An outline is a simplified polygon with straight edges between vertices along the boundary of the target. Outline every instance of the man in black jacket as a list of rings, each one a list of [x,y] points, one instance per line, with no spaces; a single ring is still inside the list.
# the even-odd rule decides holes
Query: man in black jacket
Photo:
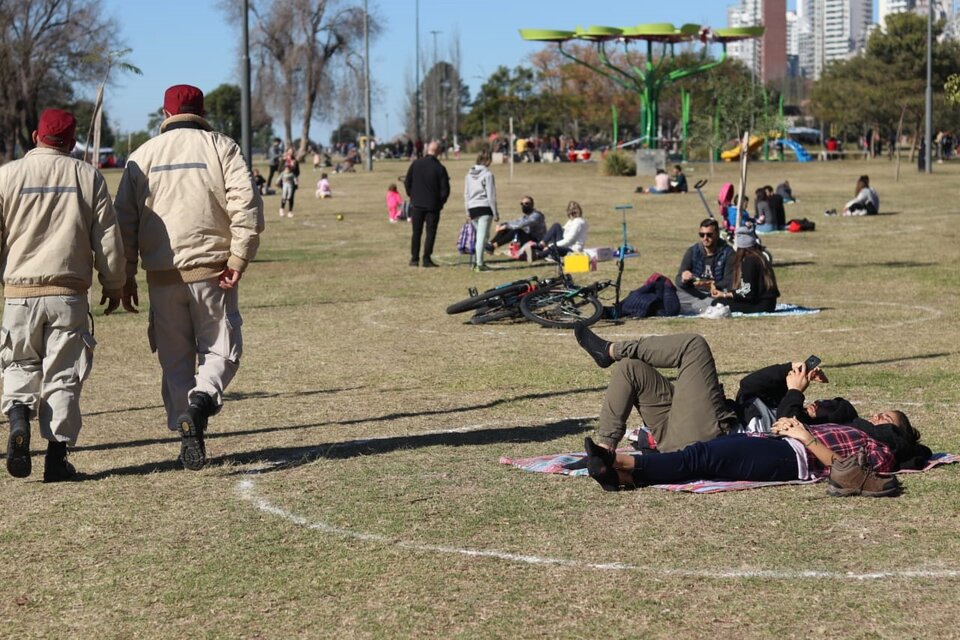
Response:
[[[431,258],[441,211],[450,194],[449,176],[445,168],[437,159],[438,145],[437,141],[431,141],[427,146],[425,156],[413,162],[409,168],[404,181],[406,193],[411,198],[412,223],[411,258],[409,265],[415,267],[420,265],[420,247],[424,226],[426,226],[426,237],[423,243],[423,252],[422,267],[437,267]]]

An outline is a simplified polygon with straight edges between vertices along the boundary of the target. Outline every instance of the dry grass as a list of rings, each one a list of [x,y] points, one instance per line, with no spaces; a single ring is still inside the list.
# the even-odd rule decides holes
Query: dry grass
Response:
[[[313,201],[308,168],[294,220],[277,218],[278,197],[266,198],[268,223],[260,258],[244,279],[241,299],[247,352],[223,413],[215,419],[208,449],[214,462],[200,474],[175,470],[178,443],[164,428],[157,363],[146,347],[146,314],[97,317],[98,362],[84,392],[85,426],[73,461],[90,479],[60,487],[2,477],[0,623],[7,637],[627,637],[956,637],[957,578],[909,577],[864,581],[836,576],[845,573],[960,570],[960,486],[956,467],[906,478],[906,495],[894,500],[831,500],[820,485],[702,496],[645,491],[605,495],[590,481],[522,473],[497,464],[498,458],[578,449],[595,420],[606,379],[568,334],[521,323],[475,327],[443,312],[471,286],[483,287],[549,270],[493,260],[494,272],[479,275],[456,263],[455,240],[462,218],[459,192],[467,161],[449,162],[454,195],[441,223],[436,271],[408,268],[409,227],[387,224],[383,195],[405,165],[381,162],[373,174],[333,175],[334,200]],[[765,363],[820,354],[833,384],[812,393],[848,396],[867,411],[903,404],[934,450],[960,451],[960,358],[956,285],[960,271],[956,165],[938,165],[932,178],[908,172],[895,184],[892,164],[850,163],[752,165],[750,186],[789,179],[800,199],[787,214],[816,221],[816,233],[768,237],[785,301],[825,308],[820,315],[736,320],[645,320],[596,328],[604,336],[622,340],[643,333],[698,331],[710,339],[730,394],[742,374]],[[629,237],[644,255],[629,262],[625,283],[635,288],[654,270],[671,275],[704,214],[697,196],[634,196],[637,179],[600,177],[596,166],[545,166],[496,167],[502,208],[514,213],[521,194],[532,194],[552,223],[572,198],[583,204],[594,245],[617,245],[621,230],[613,205],[630,202]],[[821,212],[849,200],[857,175],[867,172],[879,190],[885,215],[861,219],[824,218]],[[575,564],[544,565],[444,552],[441,547],[560,558]],[[301,519],[296,522],[257,508],[255,496]],[[727,164],[710,182],[710,195],[736,171]],[[581,563],[630,563],[631,570],[592,569]],[[604,263],[597,277],[613,277],[613,263]],[[802,571],[824,572],[834,577],[796,577]],[[709,171],[697,165],[692,180]]]

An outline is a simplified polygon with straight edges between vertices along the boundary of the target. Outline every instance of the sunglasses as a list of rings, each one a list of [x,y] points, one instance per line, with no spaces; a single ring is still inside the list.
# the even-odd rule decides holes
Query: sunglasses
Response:
[[[709,232],[705,233],[703,232],[699,232],[699,237],[704,238],[708,237],[715,236],[715,232]]]

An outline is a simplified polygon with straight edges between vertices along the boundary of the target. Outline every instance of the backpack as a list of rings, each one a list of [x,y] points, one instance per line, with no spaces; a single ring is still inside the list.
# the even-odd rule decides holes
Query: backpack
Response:
[[[473,225],[469,220],[461,228],[458,236],[457,247],[458,253],[471,255],[475,253],[476,231]]]

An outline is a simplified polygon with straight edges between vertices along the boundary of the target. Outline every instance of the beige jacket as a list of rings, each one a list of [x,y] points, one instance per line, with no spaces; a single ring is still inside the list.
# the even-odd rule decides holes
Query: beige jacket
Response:
[[[103,176],[90,165],[54,149],[40,147],[29,151],[23,158],[0,167],[0,230],[2,234],[2,252],[0,258],[5,297],[35,297],[51,295],[74,295],[86,293],[92,284],[92,271],[95,266],[105,293],[118,296],[124,280],[123,247],[114,211]]]
[[[264,225],[262,202],[238,145],[227,136],[213,131],[203,118],[192,115],[177,115],[162,122],[160,135],[148,141],[131,154],[124,171],[115,201],[127,264],[127,279],[136,275],[138,255],[151,285],[198,281],[215,277],[227,267],[242,272],[256,255]]]

